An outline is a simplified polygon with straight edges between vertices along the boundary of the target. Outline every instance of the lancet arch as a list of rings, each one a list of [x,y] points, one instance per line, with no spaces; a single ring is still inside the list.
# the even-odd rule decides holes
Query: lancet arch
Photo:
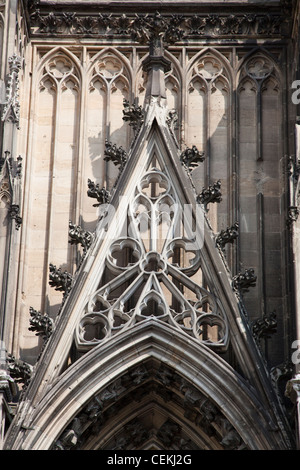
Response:
[[[271,285],[270,280],[272,272],[266,265],[264,258],[268,241],[272,235],[273,230],[269,223],[269,217],[268,212],[272,212],[272,217],[278,230],[284,231],[285,224],[281,203],[277,198],[282,170],[282,161],[284,152],[282,139],[284,108],[284,98],[282,92],[284,88],[284,78],[277,66],[276,59],[262,48],[255,48],[240,61],[237,76],[237,137],[239,158],[237,170],[239,175],[238,189],[239,193],[240,241],[240,254],[241,262],[248,262],[248,250],[250,238],[253,249],[251,262],[257,266],[260,277],[257,287],[257,295],[262,299],[267,299],[275,283],[280,289],[280,280],[275,280]],[[256,308],[258,318],[273,311],[268,300],[264,300],[262,305],[258,301]],[[258,216],[257,220],[246,220],[244,213],[249,204],[256,204]],[[266,170],[272,165],[272,171],[266,180],[263,176]],[[272,210],[264,210],[265,204],[272,204]],[[251,301],[246,293],[245,298],[246,305]],[[280,324],[282,316],[278,315]],[[277,328],[283,328],[279,324]]]
[[[193,121],[195,113],[186,116],[188,135],[188,141],[197,139],[198,149],[206,151],[207,155],[213,157],[214,149],[210,147],[209,143],[211,139],[215,137],[219,127],[223,127],[225,121],[230,122],[228,112],[230,108],[232,91],[232,75],[231,70],[224,56],[216,51],[208,48],[195,55],[189,62],[187,68],[187,108],[194,111],[194,107],[197,106],[197,120]],[[229,146],[223,142],[225,148]],[[193,106],[189,105],[193,102]],[[206,110],[210,110],[208,114]]]
[[[112,427],[112,420],[117,423],[117,440],[133,418],[138,418],[142,423],[143,413],[156,409],[158,418],[152,429],[144,430],[152,433],[152,441],[159,440],[159,432],[164,424],[169,420],[177,425],[178,433],[173,433],[174,442],[169,444],[169,448],[178,449],[179,443],[175,441],[179,434],[184,441],[190,439],[189,448],[200,448],[220,449],[225,447],[264,450],[275,448],[279,445],[275,432],[265,434],[264,429],[271,424],[272,419],[259,404],[242,378],[237,381],[237,376],[228,364],[203,345],[199,348],[193,340],[188,342],[170,326],[158,324],[157,320],[148,320],[130,332],[123,332],[104,346],[92,349],[78,361],[75,372],[72,367],[64,372],[59,381],[51,387],[34,410],[30,428],[22,445],[23,449],[45,450],[55,447],[94,449],[111,447],[111,437],[105,425],[106,418],[110,420],[110,431]],[[143,403],[143,396],[152,388],[152,406],[149,397]],[[136,443],[136,448],[143,448],[151,438]],[[17,439],[12,448],[19,448]],[[168,402],[168,395],[172,399],[173,403]],[[101,347],[101,361],[98,360]],[[134,400],[138,401],[142,405],[135,404]],[[134,447],[134,438],[131,443]]]
[[[206,154],[205,164],[195,171],[199,187],[206,187],[216,181],[220,181],[223,195],[222,200],[218,206],[213,207],[209,215],[215,231],[219,231],[224,223],[224,215],[227,211],[228,204],[232,204],[232,197],[230,177],[230,170],[232,156],[231,147],[232,122],[234,118],[232,105],[233,99],[233,88],[232,71],[228,60],[218,51],[210,48],[206,48],[190,59],[187,65],[186,116],[186,145],[195,144],[199,150]],[[232,224],[229,219],[226,224]]]
[[[92,176],[101,184],[105,183],[108,187],[112,187],[116,174],[115,168],[104,163],[103,156],[105,147],[105,143],[108,139],[118,146],[122,146],[124,149],[128,149],[130,138],[130,128],[126,126],[122,118],[122,110],[124,100],[130,101],[132,93],[132,68],[127,58],[116,50],[109,48],[104,48],[96,54],[90,57],[87,69],[85,97],[87,105],[84,127],[86,138],[85,157],[83,169],[86,180]],[[107,175],[106,181],[103,181],[103,175]],[[84,207],[87,207],[83,201]]]
[[[58,80],[67,76],[74,74],[79,82],[83,81],[82,80],[82,67],[80,61],[77,56],[72,53],[71,51],[64,47],[58,46],[51,49],[45,54],[41,58],[37,64],[36,69],[34,76],[36,83],[33,85],[36,86],[44,75],[50,71],[50,75],[53,75]],[[59,67],[55,73],[55,61],[59,61],[60,58],[62,62],[59,70]],[[51,68],[54,72],[51,74]],[[64,62],[66,68],[64,68]]]
[[[195,73],[195,67],[198,67],[199,71],[203,70],[202,76],[207,78],[210,80],[221,74],[225,76],[230,84],[233,82],[233,73],[232,68],[227,58],[220,52],[216,49],[208,47],[203,49],[189,59],[186,67],[187,75],[187,80],[190,81]],[[211,66],[209,70],[206,70],[204,61],[210,62]]]
[[[77,57],[64,47],[57,47],[52,49],[43,56],[37,64],[32,85],[32,90],[38,90],[37,94],[32,92],[34,97],[32,105],[34,110],[30,123],[31,135],[28,147],[29,163],[32,173],[30,183],[32,187],[24,204],[31,204],[32,211],[28,217],[27,247],[34,246],[37,254],[43,261],[38,267],[30,255],[25,257],[25,270],[29,277],[38,275],[38,281],[42,294],[40,301],[29,295],[29,302],[34,308],[47,310],[49,314],[56,314],[57,297],[49,290],[47,277],[49,264],[53,259],[59,265],[72,265],[72,255],[68,241],[68,237],[64,229],[74,217],[76,201],[68,191],[75,192],[78,184],[79,147],[80,131],[80,115],[82,103],[82,74],[81,65]],[[60,209],[59,222],[53,213],[59,205]],[[40,211],[38,207],[42,200],[44,210]],[[35,240],[37,234],[45,233]],[[43,250],[47,252],[46,257]]]
[[[49,186],[47,212],[44,216],[48,230],[43,248],[45,268],[53,261],[64,269],[62,250],[57,250],[53,240],[58,235],[70,236],[70,243],[82,245],[72,273],[50,266],[50,277],[44,269],[44,280],[50,280],[44,298],[54,287],[57,312],[49,322],[40,356],[28,379],[5,443],[6,448],[35,450],[62,449],[227,449],[284,449],[289,446],[281,407],[242,302],[242,289],[248,286],[246,275],[233,276],[226,261],[218,223],[229,216],[221,203],[227,204],[233,178],[230,148],[234,138],[230,124],[235,116],[232,73],[227,59],[217,51],[205,48],[188,63],[188,75],[180,74],[179,64],[165,51],[161,33],[155,28],[148,62],[143,62],[143,68],[148,71],[147,95],[144,108],[136,108],[133,93],[135,76],[128,61],[111,47],[96,53],[98,47],[89,40],[77,53],[85,59],[85,73],[82,79],[71,56],[60,51],[43,61],[38,118],[33,140],[39,135],[46,136],[43,155],[47,157],[40,168],[37,157],[38,140],[34,142],[35,153],[32,158],[33,177],[42,176]],[[178,96],[185,109],[193,109],[194,122],[184,149],[179,146],[172,128],[166,97],[168,90]],[[73,201],[67,200],[59,177],[69,176],[68,191],[80,187],[81,207],[75,207],[77,215],[85,225],[91,215],[96,226],[92,233],[70,223],[69,233],[61,224],[67,213],[60,210],[66,202],[72,208]],[[69,133],[65,142],[59,124],[69,130],[70,114],[76,119],[77,104],[83,113],[78,127],[82,143],[79,154],[76,142]],[[194,100],[187,104],[187,96],[181,97],[181,89],[187,82],[190,86],[184,91],[204,96],[197,109],[202,110],[203,118],[200,128]],[[126,51],[135,67],[141,55],[142,47],[128,44]],[[50,320],[45,314],[35,312],[37,321],[31,331],[41,330],[43,320]],[[68,115],[60,114],[61,99],[65,93],[69,94]],[[28,240],[32,243],[35,225],[28,215]],[[87,212],[82,202],[84,197],[96,199]],[[266,91],[276,92],[275,82],[268,76]],[[72,164],[80,154],[82,161],[78,173]],[[24,279],[29,279],[30,256],[24,270]],[[248,75],[252,79],[254,69],[249,59]],[[133,138],[127,139],[130,128],[135,122]],[[221,178],[222,199],[219,180],[213,188],[210,183]],[[57,161],[58,149],[64,155]],[[80,180],[73,185],[73,175]]]
[[[237,65],[236,80],[236,84],[240,83],[243,77],[243,68],[250,62],[258,60],[261,64],[265,63],[266,67],[264,71],[265,76],[271,72],[274,76],[275,75],[282,85],[282,78],[280,69],[277,63],[276,57],[269,52],[269,51],[262,47],[256,47],[247,53],[239,60]],[[254,72],[255,68],[253,68],[252,77],[256,74]],[[262,74],[262,67],[260,67],[260,73]],[[249,65],[246,70],[249,71]],[[263,74],[261,76],[260,78],[264,78]]]
[[[109,88],[109,83],[111,83],[118,77],[122,76],[126,82],[129,89],[131,88],[132,84],[132,68],[130,63],[126,57],[116,49],[104,48],[90,58],[87,69],[87,73],[90,81],[96,75],[101,77],[104,83],[106,83],[107,88]]]

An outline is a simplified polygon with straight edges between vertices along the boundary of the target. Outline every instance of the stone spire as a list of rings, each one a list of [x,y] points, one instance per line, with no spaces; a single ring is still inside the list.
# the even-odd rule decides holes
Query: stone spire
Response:
[[[164,57],[164,44],[163,40],[164,34],[166,28],[165,21],[158,12],[156,14],[148,27],[150,31],[149,40],[149,55],[143,62],[143,70],[148,73],[147,90],[146,88],[145,104],[149,104],[154,99],[164,104],[166,99],[165,78],[165,73],[171,69],[171,62]]]

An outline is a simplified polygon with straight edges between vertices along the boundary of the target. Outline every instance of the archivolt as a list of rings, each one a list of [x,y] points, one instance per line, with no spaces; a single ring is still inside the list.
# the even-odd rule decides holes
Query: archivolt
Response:
[[[54,446],[70,448],[70,443],[82,449],[117,448],[127,430],[145,437],[144,442],[130,441],[131,448],[167,448],[180,449],[179,443],[168,443],[168,435],[180,437],[181,447],[184,442],[187,449],[218,449],[227,448],[223,441],[235,442],[235,448],[247,448],[253,450],[283,449],[279,434],[270,430],[272,420],[245,382],[226,362],[207,347],[179,333],[172,327],[157,320],[150,319],[140,323],[131,330],[122,332],[106,343],[90,350],[60,376],[57,382],[47,391],[37,407],[29,413],[24,434],[13,442],[10,449],[47,450]],[[151,443],[147,437],[149,429],[143,428],[144,417],[154,412],[158,416]]]

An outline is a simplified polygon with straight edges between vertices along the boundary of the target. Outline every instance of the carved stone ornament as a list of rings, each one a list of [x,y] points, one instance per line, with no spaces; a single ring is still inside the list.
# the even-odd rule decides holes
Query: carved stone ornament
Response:
[[[9,211],[10,217],[11,219],[15,220],[15,224],[16,230],[20,230],[19,229],[22,223],[22,219],[19,214],[20,213],[20,209],[19,205],[15,204],[12,204],[10,208],[10,213]]]
[[[144,397],[147,401],[148,394],[154,391],[156,395],[161,397],[166,402],[171,402],[182,409],[186,420],[190,421],[193,427],[210,436],[226,450],[241,450],[247,447],[235,429],[212,400],[199,391],[175,372],[175,371],[161,364],[158,369],[151,364],[146,364],[130,370],[93,397],[72,420],[53,445],[51,449],[60,450],[80,450],[85,448],[86,442],[94,436],[100,434],[111,419],[120,410],[128,406],[128,401],[140,402]],[[191,435],[187,435],[182,425],[170,418],[166,418],[161,424],[151,420],[146,424],[137,418],[133,418],[116,431],[115,435],[109,440],[101,439],[101,449],[118,450],[138,449],[143,448],[144,443],[153,441],[161,443],[164,449],[191,450],[198,448],[193,441]],[[140,377],[139,382],[135,381],[135,377]]]
[[[105,141],[104,160],[107,161],[111,161],[115,164],[113,165],[119,166],[120,170],[121,171],[122,171],[127,161],[127,155],[125,151],[121,146],[117,148],[116,144],[113,144],[107,140]]]
[[[205,160],[204,153],[204,152],[198,150],[196,146],[194,145],[193,144],[192,148],[187,148],[181,153],[180,160],[186,167],[189,171],[191,171],[199,165],[199,163],[203,162]]]
[[[207,206],[211,203],[220,203],[222,200],[221,186],[221,182],[219,179],[218,181],[211,185],[210,184],[208,188],[203,188],[202,192],[197,196],[197,202],[204,205],[206,211],[208,211]]]
[[[235,224],[225,230],[221,231],[216,238],[216,244],[222,249],[220,250],[224,250],[226,244],[231,243],[231,244],[238,238],[239,232],[239,225],[237,221]]]
[[[256,284],[257,277],[254,273],[254,269],[250,268],[251,269],[247,269],[242,273],[240,273],[233,278],[233,288],[239,291],[243,291],[248,292],[249,287],[254,287]]]
[[[129,124],[133,129],[135,133],[137,133],[141,127],[144,121],[144,111],[141,106],[139,106],[134,103],[130,105],[128,100],[124,99],[123,102],[123,119],[125,122],[129,122]]]
[[[6,100],[3,111],[2,116],[2,121],[6,121],[14,123],[19,129],[20,115],[19,90],[19,72],[21,68],[21,64],[22,60],[19,56],[14,53],[8,60],[9,68],[9,72],[6,91]]]
[[[299,210],[298,207],[294,206],[290,206],[288,209],[287,227],[290,229],[292,228],[293,223],[295,223],[298,219],[299,214]]]
[[[262,338],[266,339],[270,338],[270,335],[274,334],[277,330],[277,323],[276,316],[275,312],[271,312],[269,315],[265,314],[261,319],[259,319],[252,324],[252,331],[254,338],[258,340]]]
[[[97,199],[98,203],[97,204],[93,204],[93,207],[99,207],[100,205],[108,203],[110,199],[110,192],[104,187],[100,188],[99,183],[95,184],[94,182],[89,179],[88,180],[88,189],[87,194],[89,197]]]
[[[81,226],[72,224],[71,220],[70,222],[69,220],[69,235],[70,239],[69,242],[71,245],[76,244],[80,244],[83,248],[83,252],[86,253],[91,244],[93,240],[93,235],[91,232],[83,230]]]
[[[56,266],[50,263],[49,268],[49,284],[50,286],[55,288],[56,291],[64,292],[64,296],[66,296],[70,291],[72,283],[72,275],[66,271],[62,271],[60,268],[56,268]]]
[[[16,383],[20,383],[24,384],[25,388],[27,386],[30,380],[32,372],[32,366],[31,366],[25,362],[19,359],[16,359],[13,355],[9,354],[7,355],[8,371],[9,373]]]
[[[103,284],[90,298],[83,316],[78,326],[76,337],[79,348],[90,348],[108,338],[124,328],[129,328],[139,322],[151,317],[163,322],[167,322],[199,340],[216,347],[224,347],[228,338],[227,320],[218,301],[212,294],[192,280],[190,276],[200,269],[200,253],[197,245],[184,238],[173,238],[179,216],[179,202],[170,180],[165,174],[156,168],[152,168],[137,185],[135,199],[128,205],[129,229],[129,236],[122,236],[112,241],[106,259],[106,265],[110,273],[110,281]],[[186,256],[194,256],[187,267],[182,267],[171,260],[179,250]],[[161,228],[166,229],[164,248],[158,248]],[[181,293],[185,288],[190,291],[191,301]],[[156,193],[151,192],[151,196],[147,196],[146,189],[156,187]],[[210,327],[215,331],[212,337],[206,335]],[[117,289],[120,293],[117,299],[114,295]],[[167,297],[172,297],[173,301],[171,306]],[[164,293],[167,289],[168,295]]]
[[[55,11],[51,12],[47,11],[43,12],[39,5],[32,3],[29,16],[31,35],[79,35],[104,37],[109,36],[126,36],[143,44],[148,44],[153,38],[161,35],[164,42],[170,44],[191,38],[199,37],[254,36],[276,36],[286,34],[286,26],[290,22],[285,12],[268,14],[262,13],[230,14],[225,15],[219,14],[179,15],[173,14],[163,15],[158,12],[151,14],[123,14],[101,13],[81,14],[77,12]]]
[[[42,314],[38,311],[30,307],[30,324],[29,331],[35,331],[37,336],[41,336],[44,340],[46,340],[51,336],[53,329],[53,320],[46,314]]]

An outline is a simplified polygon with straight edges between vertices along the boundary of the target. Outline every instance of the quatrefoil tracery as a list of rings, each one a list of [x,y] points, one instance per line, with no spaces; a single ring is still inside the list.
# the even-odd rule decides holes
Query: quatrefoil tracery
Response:
[[[168,323],[200,341],[212,346],[223,347],[227,345],[228,333],[227,322],[221,305],[212,293],[200,284],[202,280],[200,250],[190,246],[189,240],[182,236],[175,237],[175,222],[179,220],[178,200],[171,183],[165,174],[155,168],[148,172],[137,186],[135,198],[128,208],[130,227],[130,236],[124,236],[112,241],[106,257],[106,274],[103,278],[99,288],[91,297],[77,331],[77,344],[84,350],[109,338],[124,328],[128,329],[137,323],[152,318]],[[140,229],[141,202],[147,214],[149,244]],[[162,212],[167,214],[167,227],[163,241],[158,238],[158,226],[163,223]]]

